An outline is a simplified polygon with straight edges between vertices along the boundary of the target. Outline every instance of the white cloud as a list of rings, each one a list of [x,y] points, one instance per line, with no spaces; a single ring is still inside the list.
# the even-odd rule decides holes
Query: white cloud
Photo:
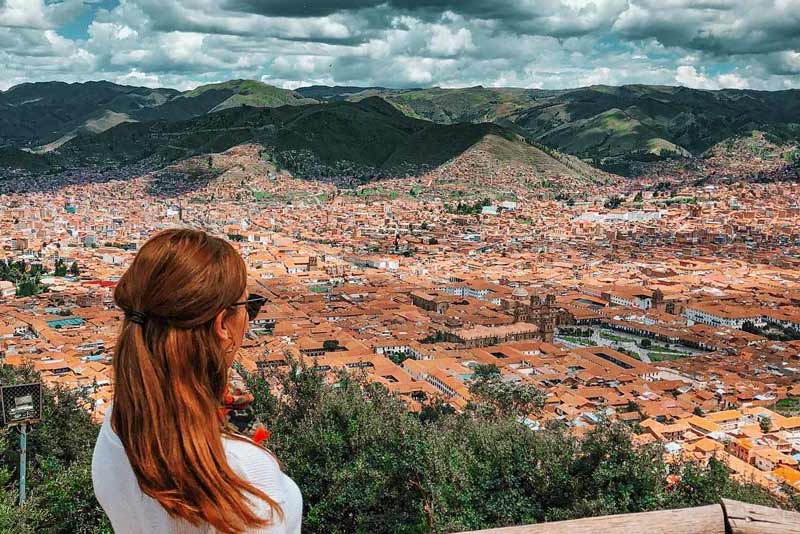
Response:
[[[161,79],[157,75],[144,73],[132,68],[127,74],[116,76],[115,79],[116,83],[127,85],[141,86],[155,88],[163,86]]]
[[[678,84],[686,87],[700,89],[717,89],[718,87],[714,82],[698,71],[694,66],[683,65],[676,68],[675,80]]]
[[[680,85],[697,89],[707,89],[712,90],[725,88],[742,89],[746,89],[751,88],[751,82],[735,72],[732,72],[710,77],[706,75],[704,71],[699,71],[693,66],[683,65],[676,68],[675,81]]]
[[[742,77],[735,73],[730,73],[726,74],[723,74],[717,77],[717,83],[720,88],[747,89],[750,88],[750,82]]]
[[[45,0],[0,0],[0,85],[26,80],[130,79],[132,83],[161,83],[175,87],[233,78],[253,78],[291,88],[312,83],[391,86],[432,85],[455,87],[478,85],[560,88],[594,84],[652,83],[679,84],[698,88],[743,87],[775,89],[800,86],[800,0],[491,0],[461,0],[425,2],[428,9],[417,9],[411,0],[350,1],[366,9],[347,11],[330,7],[332,3],[307,0],[302,4],[310,16],[300,18],[288,0],[271,2],[256,0],[123,0],[114,9],[98,9],[85,38],[65,38],[59,28],[85,6],[78,0],[49,3]],[[438,13],[430,5],[443,6]]]
[[[584,75],[579,78],[580,85],[603,85],[601,84],[609,85],[615,83],[615,78],[613,77],[611,69],[604,67],[599,67]]]
[[[446,26],[438,24],[432,27],[430,36],[428,42],[428,49],[434,56],[454,56],[460,53],[473,50],[475,46],[472,40],[472,35],[470,30],[466,28],[460,28],[457,30],[452,30]]]
[[[65,0],[55,3],[47,3],[42,0],[6,0],[0,3],[0,27],[16,28],[45,29],[55,28],[57,24],[76,15],[84,7],[81,0]]]

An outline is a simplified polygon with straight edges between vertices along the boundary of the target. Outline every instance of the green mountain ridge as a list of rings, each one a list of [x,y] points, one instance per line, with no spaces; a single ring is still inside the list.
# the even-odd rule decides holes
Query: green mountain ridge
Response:
[[[122,86],[107,82],[72,84],[57,82],[22,84],[0,93],[0,146],[54,150],[75,136],[102,132],[123,122],[183,122],[241,107],[305,106],[316,103],[331,105],[380,97],[409,118],[429,120],[442,125],[490,122],[518,134],[534,144],[544,146],[596,163],[634,158],[698,156],[722,141],[761,131],[780,141],[796,141],[800,136],[800,90],[764,91],[726,89],[713,91],[654,85],[598,86],[559,90],[473,87],[460,89],[406,89],[312,86],[291,91],[250,80],[233,80],[202,86],[189,91]]]
[[[271,157],[300,177],[313,178],[357,177],[366,179],[423,173],[459,156],[488,136],[505,139],[508,145],[515,147],[508,159],[517,158],[522,166],[537,161],[582,180],[583,174],[532,147],[513,132],[491,123],[445,125],[406,116],[384,100],[374,97],[354,102],[339,102],[270,108],[238,107],[211,113],[185,121],[128,122],[98,134],[81,134],[52,153],[65,165],[104,165],[115,162],[124,164],[150,159],[164,164],[205,153],[220,152],[243,143],[260,143]]]
[[[67,83],[59,82],[32,83],[15,86],[0,94],[0,146],[35,147],[61,142],[66,138],[87,131],[98,134],[122,122],[165,120],[174,121],[186,120],[209,113],[243,105],[257,107],[306,104],[316,102],[294,92],[251,80],[233,80],[226,82],[202,86],[182,93],[173,89],[156,89],[119,85],[108,82]]]
[[[442,123],[491,121],[512,129],[534,141],[586,159],[613,158],[636,152],[691,154],[698,155],[722,140],[758,130],[789,139],[800,137],[800,90],[775,91],[729,90],[711,91],[665,86],[629,85],[620,87],[596,86],[565,90],[553,90],[475,87],[460,89],[418,89],[353,92],[348,87],[346,99],[357,100],[365,96],[381,96],[406,114]],[[328,99],[337,97],[330,90]],[[296,91],[304,95],[305,88]]]

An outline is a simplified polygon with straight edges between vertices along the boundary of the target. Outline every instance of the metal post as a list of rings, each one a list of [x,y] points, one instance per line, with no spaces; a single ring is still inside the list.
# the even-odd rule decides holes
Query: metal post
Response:
[[[19,499],[20,505],[24,505],[26,498],[26,465],[27,431],[27,423],[23,422],[20,426],[20,453],[19,484]]]

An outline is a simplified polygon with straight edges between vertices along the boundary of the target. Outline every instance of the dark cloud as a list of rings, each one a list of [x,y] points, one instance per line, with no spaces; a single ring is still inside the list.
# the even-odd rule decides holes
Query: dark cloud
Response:
[[[615,34],[627,39],[655,39],[664,45],[711,53],[718,56],[728,56],[769,53],[784,50],[797,50],[800,46],[800,0],[708,0],[701,2],[690,0],[676,0],[668,3],[661,0],[630,0],[627,9],[620,14],[614,24]]]
[[[299,17],[303,18],[314,17],[322,17],[337,13],[341,13],[376,7],[383,5],[385,1],[363,0],[351,0],[347,1],[333,0],[317,0],[313,1],[295,0],[270,0],[266,1],[254,0],[228,0],[224,4],[228,9],[273,17]]]
[[[306,18],[321,17],[339,14],[359,14],[387,26],[394,17],[405,15],[428,21],[439,20],[446,12],[470,18],[498,22],[498,30],[537,35],[552,35],[558,37],[567,37],[583,35],[602,27],[610,27],[614,16],[620,12],[627,3],[623,0],[599,0],[588,2],[581,7],[573,7],[571,3],[558,0],[539,0],[535,2],[512,0],[358,0],[341,1],[327,0],[303,1],[281,0],[270,1],[249,0],[229,0],[224,4],[227,9],[272,17],[297,17]]]
[[[217,0],[128,0],[91,9],[93,19],[86,31],[62,31],[87,0],[0,0],[0,88],[29,79],[64,79],[107,78],[126,83],[184,87],[232,78],[251,78],[289,87],[312,83],[398,86],[468,86],[477,84],[557,88],[593,84],[646,83],[681,84],[706,88],[729,87],[780,88],[800,86],[800,0]]]

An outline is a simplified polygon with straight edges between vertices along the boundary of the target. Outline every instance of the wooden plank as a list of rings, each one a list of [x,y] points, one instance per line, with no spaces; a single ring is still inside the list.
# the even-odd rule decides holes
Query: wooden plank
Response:
[[[525,526],[499,528],[480,531],[465,532],[460,534],[533,534],[597,534],[620,533],[675,534],[725,534],[725,519],[721,505],[710,505],[702,507],[586,518],[577,520],[536,524]]]
[[[787,511],[763,506],[749,504],[723,498],[722,503],[726,521],[730,529],[731,534],[796,534],[800,532],[800,513]]]

